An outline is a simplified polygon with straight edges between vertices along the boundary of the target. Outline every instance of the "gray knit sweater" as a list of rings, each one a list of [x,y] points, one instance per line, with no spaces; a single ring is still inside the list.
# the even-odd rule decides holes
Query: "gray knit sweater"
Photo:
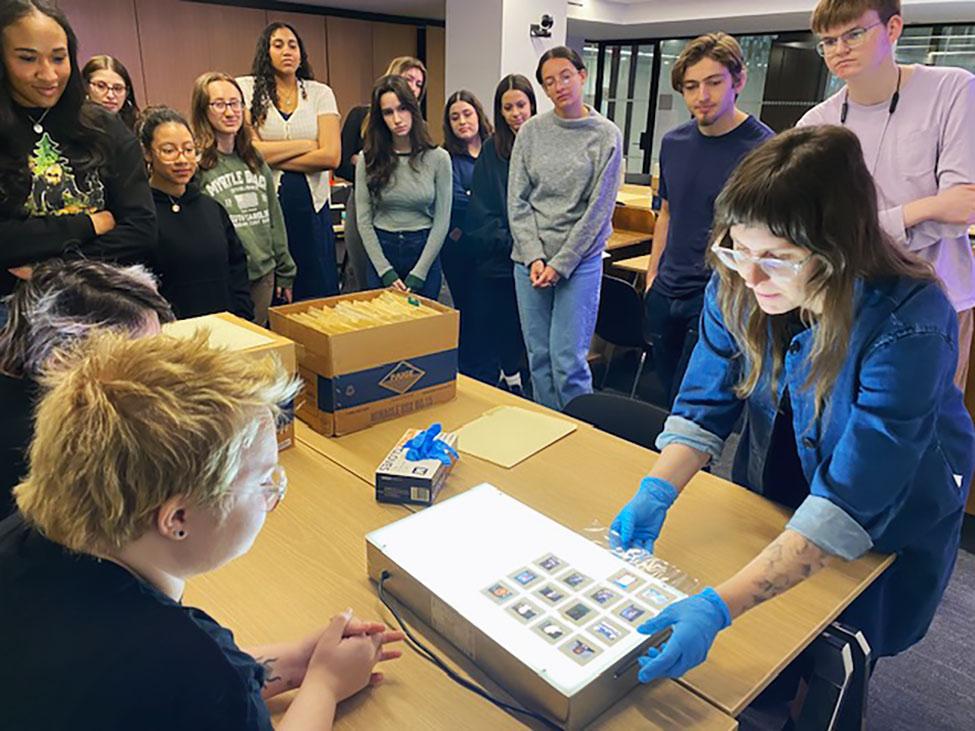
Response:
[[[408,156],[400,156],[392,177],[383,191],[378,203],[372,200],[368,189],[364,155],[360,154],[356,164],[355,199],[358,229],[365,249],[380,278],[393,270],[381,249],[375,228],[394,232],[430,229],[426,244],[412,274],[422,280],[426,279],[429,269],[437,258],[449,228],[452,199],[452,171],[449,153],[441,147],[424,152],[417,161],[417,169],[410,164]]]
[[[572,120],[562,119],[553,112],[543,113],[528,120],[517,134],[511,157],[508,191],[508,214],[513,240],[512,260],[527,265],[542,258],[564,278],[569,278],[580,262],[601,252],[612,230],[612,215],[620,179],[622,135],[614,124],[587,105],[588,117]]]

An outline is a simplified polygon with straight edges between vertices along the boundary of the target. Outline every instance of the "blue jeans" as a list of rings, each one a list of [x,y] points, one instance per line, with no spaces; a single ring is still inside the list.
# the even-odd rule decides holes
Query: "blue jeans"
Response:
[[[597,255],[581,262],[568,279],[562,279],[553,287],[538,289],[531,286],[528,267],[517,263],[514,268],[515,286],[519,312],[529,361],[535,402],[559,411],[577,396],[592,392],[592,379],[587,357],[596,322],[602,275],[602,259]]]
[[[400,279],[404,281],[419,259],[428,240],[429,230],[394,232],[374,228],[384,255]],[[438,256],[431,266],[426,276],[424,286],[416,294],[437,301],[441,287],[442,279],[441,263]],[[367,273],[367,289],[377,289],[383,287],[381,278],[370,261]]]

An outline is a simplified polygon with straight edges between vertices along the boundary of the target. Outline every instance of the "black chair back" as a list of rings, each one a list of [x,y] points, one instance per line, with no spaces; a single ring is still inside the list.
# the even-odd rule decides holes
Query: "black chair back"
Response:
[[[644,308],[641,296],[631,284],[622,279],[603,274],[599,306],[595,331],[602,339],[615,346],[645,349],[643,333],[643,318]]]
[[[662,431],[669,412],[653,404],[626,397],[603,393],[595,393],[581,395],[573,399],[562,411],[568,415],[586,422],[601,430],[643,447],[653,449],[657,437]]]

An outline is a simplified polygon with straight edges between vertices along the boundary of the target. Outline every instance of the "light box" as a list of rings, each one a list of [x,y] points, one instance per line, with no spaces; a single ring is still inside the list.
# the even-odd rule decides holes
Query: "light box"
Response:
[[[651,644],[658,644],[665,634],[649,637],[638,633],[635,628],[686,594],[638,569],[602,547],[485,483],[464,493],[366,535],[368,575],[376,582],[388,571],[384,589],[440,633],[523,704],[568,728],[581,728],[637,685],[638,658]]]

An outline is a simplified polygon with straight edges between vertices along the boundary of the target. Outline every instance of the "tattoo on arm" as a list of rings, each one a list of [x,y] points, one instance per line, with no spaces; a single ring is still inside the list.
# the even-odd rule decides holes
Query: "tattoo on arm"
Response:
[[[275,669],[274,664],[278,661],[278,657],[270,657],[266,658],[262,657],[258,657],[254,659],[264,670],[264,680],[263,687],[264,689],[268,688],[271,684],[282,680],[282,676],[275,674]]]
[[[770,544],[755,560],[761,569],[760,575],[752,584],[750,597],[741,611],[745,611],[786,591],[823,568],[829,562],[829,555],[802,535],[787,531]]]

